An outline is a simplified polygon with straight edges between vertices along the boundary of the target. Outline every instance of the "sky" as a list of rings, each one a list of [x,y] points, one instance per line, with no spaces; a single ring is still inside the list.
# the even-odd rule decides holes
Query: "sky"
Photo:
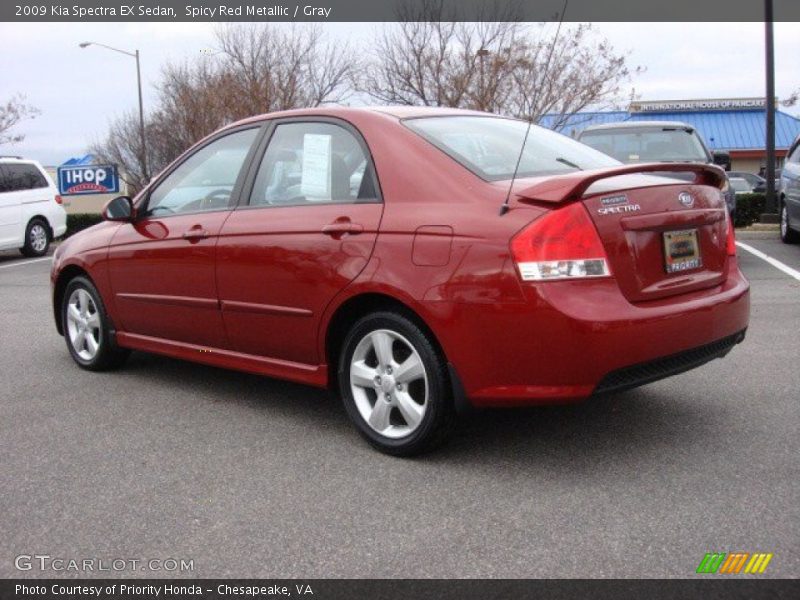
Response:
[[[0,23],[0,103],[13,94],[24,94],[28,102],[42,111],[35,120],[23,122],[14,132],[26,134],[23,143],[0,146],[0,154],[14,154],[36,159],[47,165],[57,165],[74,156],[81,156],[92,143],[102,140],[111,121],[124,112],[138,109],[134,59],[98,47],[78,48],[81,41],[99,42],[127,50],[140,49],[141,55],[145,110],[155,102],[154,83],[158,81],[161,67],[167,62],[189,60],[214,49],[214,23]],[[759,23],[595,23],[595,33],[608,39],[617,51],[628,53],[629,65],[646,68],[626,85],[626,98],[632,87],[640,100],[748,97],[765,96],[763,39],[764,25]],[[800,87],[800,23],[779,23],[775,25],[776,95],[783,99]],[[332,42],[367,43],[387,25],[378,23],[326,23],[320,25]],[[782,110],[800,116],[800,106]]]

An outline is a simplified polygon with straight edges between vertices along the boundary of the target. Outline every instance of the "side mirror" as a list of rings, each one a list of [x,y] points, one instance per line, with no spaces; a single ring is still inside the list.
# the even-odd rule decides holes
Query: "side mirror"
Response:
[[[715,151],[712,155],[714,164],[721,166],[727,171],[731,169],[731,157],[729,153],[724,151]]]
[[[133,214],[133,207],[131,198],[127,196],[118,196],[108,202],[103,209],[102,214],[103,219],[109,221],[131,221]]]

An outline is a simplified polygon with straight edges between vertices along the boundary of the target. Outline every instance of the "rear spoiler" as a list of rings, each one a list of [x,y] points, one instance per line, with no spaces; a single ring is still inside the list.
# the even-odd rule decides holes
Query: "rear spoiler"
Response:
[[[643,164],[626,165],[600,170],[578,171],[545,179],[533,185],[515,192],[517,199],[522,202],[539,202],[558,203],[580,199],[591,185],[600,180],[628,174],[660,172],[691,172],[695,174],[695,178],[692,184],[706,185],[721,188],[726,179],[725,172],[719,167],[715,165],[692,163],[641,163]]]

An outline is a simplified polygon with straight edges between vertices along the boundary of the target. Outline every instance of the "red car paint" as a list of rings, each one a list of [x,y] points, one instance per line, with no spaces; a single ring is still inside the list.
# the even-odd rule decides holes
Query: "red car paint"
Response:
[[[401,117],[479,114],[441,109],[378,109],[318,108],[263,115],[231,126],[265,125],[280,119],[333,119],[353,127],[364,137],[376,170],[383,203],[258,208],[244,206],[212,212],[135,219],[133,223],[104,222],[65,241],[55,253],[52,275],[57,322],[64,281],[82,270],[95,282],[115,326],[118,345],[324,387],[331,381],[332,324],[340,312],[365,295],[385,296],[413,311],[434,334],[470,402],[477,406],[533,404],[575,401],[590,396],[600,381],[612,371],[693,349],[745,331],[749,318],[749,286],[728,249],[729,228],[714,166],[685,166],[697,172],[696,183],[676,182],[640,187],[637,173],[665,168],[639,165],[516,181],[507,215],[498,215],[510,182],[485,182],[402,124]],[[522,281],[511,252],[511,240],[546,214],[582,202],[605,249],[612,277],[534,282]],[[661,255],[661,232],[689,227],[697,228],[704,268],[682,274],[665,274]],[[621,190],[646,211],[599,215],[603,198]],[[680,191],[690,191],[696,200],[690,210],[675,200]],[[147,188],[133,200],[140,207],[149,193]]]

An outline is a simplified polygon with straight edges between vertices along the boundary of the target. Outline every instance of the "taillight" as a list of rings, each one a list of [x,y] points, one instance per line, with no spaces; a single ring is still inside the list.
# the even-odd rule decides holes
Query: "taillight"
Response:
[[[511,252],[523,281],[540,281],[611,276],[606,253],[601,240],[590,218],[582,204],[574,203],[563,208],[552,211],[534,221],[514,237],[511,242]]]
[[[730,216],[730,215],[726,209],[727,231],[727,256],[736,256],[735,232],[734,227],[733,221]]]
[[[60,205],[64,204],[63,203],[63,200],[61,196],[59,195],[55,195],[55,202]]]

